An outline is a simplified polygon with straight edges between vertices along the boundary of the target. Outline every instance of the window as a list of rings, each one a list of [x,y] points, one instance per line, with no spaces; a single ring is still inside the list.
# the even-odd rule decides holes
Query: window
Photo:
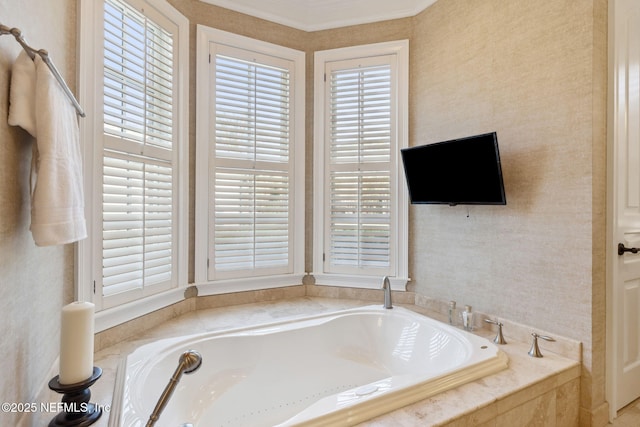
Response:
[[[197,191],[198,195],[196,245],[196,282],[213,285],[201,287],[207,293],[239,290],[299,284],[303,272],[304,240],[304,121],[304,53],[209,28],[198,26],[198,82]]]
[[[407,279],[407,199],[401,172],[399,149],[407,146],[407,42],[393,42],[316,53],[316,103],[315,134],[314,275],[318,284],[346,285],[377,288],[380,284],[371,278],[391,275],[396,288],[405,284]]]
[[[86,90],[89,105],[95,105],[82,129],[85,140],[93,142],[84,146],[85,172],[85,186],[93,197],[87,200],[88,221],[91,229],[90,238],[80,246],[80,262],[91,266],[79,269],[82,282],[91,284],[88,294],[95,303],[97,311],[109,309],[186,285],[185,236],[187,216],[187,105],[188,71],[185,65],[188,61],[188,27],[186,19],[166,3],[131,2],[124,0],[106,0],[96,5],[83,5],[81,33],[90,41],[80,43],[82,76],[95,76],[95,80],[81,79],[81,93]],[[89,94],[93,88],[95,100]],[[91,46],[98,47],[90,54]]]

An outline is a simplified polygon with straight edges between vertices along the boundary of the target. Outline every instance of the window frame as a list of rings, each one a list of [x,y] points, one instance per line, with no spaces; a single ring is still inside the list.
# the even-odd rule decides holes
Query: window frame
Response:
[[[196,30],[196,84],[198,88],[196,103],[196,178],[195,227],[195,264],[194,269],[195,283],[198,287],[199,295],[208,295],[300,285],[304,276],[305,222],[305,121],[304,117],[305,105],[305,56],[304,52],[224,31],[199,24]],[[293,75],[291,87],[293,94],[293,104],[290,109],[296,114],[290,124],[293,144],[293,155],[290,160],[294,167],[292,182],[293,207],[292,211],[293,231],[292,263],[290,273],[232,278],[211,279],[209,273],[209,173],[212,169],[209,160],[210,141],[213,141],[213,128],[209,125],[210,109],[210,44],[218,44],[248,51],[253,51],[258,55],[265,55],[289,61],[293,64]]]
[[[347,61],[380,56],[392,56],[397,71],[396,92],[391,103],[395,105],[396,136],[396,146],[391,149],[396,151],[392,157],[392,185],[391,192],[396,196],[392,206],[392,236],[396,237],[391,246],[395,260],[391,262],[389,274],[393,290],[405,290],[409,280],[408,273],[408,193],[404,179],[400,153],[400,149],[408,146],[408,120],[409,44],[408,39],[314,52],[314,151],[313,266],[313,275],[317,285],[339,286],[374,289],[379,288],[381,284],[374,279],[378,276],[355,274],[325,272],[325,241],[327,237],[325,212],[326,206],[326,164],[327,136],[326,97],[325,85],[327,84],[325,74],[327,63]]]
[[[79,98],[86,109],[87,117],[80,121],[81,146],[86,194],[85,213],[90,236],[76,245],[76,299],[93,302],[96,306],[96,331],[101,331],[184,299],[184,290],[188,285],[188,181],[189,163],[188,159],[189,59],[189,23],[187,18],[165,0],[156,1],[142,0],[122,0],[139,11],[150,10],[149,15],[170,21],[177,27],[176,42],[173,48],[177,50],[175,66],[177,93],[174,112],[176,133],[175,162],[172,167],[177,169],[175,176],[177,180],[173,197],[177,206],[176,215],[172,225],[174,240],[175,273],[170,288],[107,308],[103,304],[100,286],[101,281],[95,278],[102,276],[102,200],[103,115],[103,63],[104,1],[92,2],[81,2],[78,16],[79,22],[78,50],[79,54],[79,71],[78,88]]]

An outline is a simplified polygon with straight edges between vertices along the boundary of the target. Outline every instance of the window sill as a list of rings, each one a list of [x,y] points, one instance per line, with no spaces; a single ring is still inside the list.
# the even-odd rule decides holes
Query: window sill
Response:
[[[195,283],[198,289],[198,296],[218,295],[221,294],[260,290],[278,288],[302,285],[304,274],[290,274],[288,275],[282,275],[223,280],[209,282]]]
[[[383,277],[370,276],[329,274],[318,274],[314,273],[315,285],[325,286],[346,287],[368,289],[380,289],[382,286],[382,281]],[[391,287],[392,291],[406,291],[406,287],[409,281],[409,278],[404,278],[390,277]]]
[[[185,299],[184,294],[186,287],[178,287],[167,291],[114,307],[97,312],[95,316],[95,333],[100,332],[132,320],[181,301]]]

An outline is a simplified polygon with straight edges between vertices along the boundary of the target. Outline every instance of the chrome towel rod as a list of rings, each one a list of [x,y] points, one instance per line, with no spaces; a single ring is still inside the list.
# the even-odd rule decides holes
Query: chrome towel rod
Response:
[[[49,57],[47,50],[43,49],[37,50],[28,45],[25,40],[20,29],[16,28],[11,28],[4,25],[0,24],[0,35],[13,35],[16,40],[23,48],[32,59],[34,59],[36,54],[40,56],[51,71],[56,79],[60,84],[63,90],[74,106],[80,116],[85,118],[85,113],[59,72]]]

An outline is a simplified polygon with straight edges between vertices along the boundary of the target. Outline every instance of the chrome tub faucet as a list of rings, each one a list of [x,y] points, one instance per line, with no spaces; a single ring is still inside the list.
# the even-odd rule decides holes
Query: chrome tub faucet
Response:
[[[384,308],[387,309],[391,309],[393,308],[392,303],[391,288],[391,284],[389,278],[389,276],[384,276],[382,284],[382,288],[384,291]]]

